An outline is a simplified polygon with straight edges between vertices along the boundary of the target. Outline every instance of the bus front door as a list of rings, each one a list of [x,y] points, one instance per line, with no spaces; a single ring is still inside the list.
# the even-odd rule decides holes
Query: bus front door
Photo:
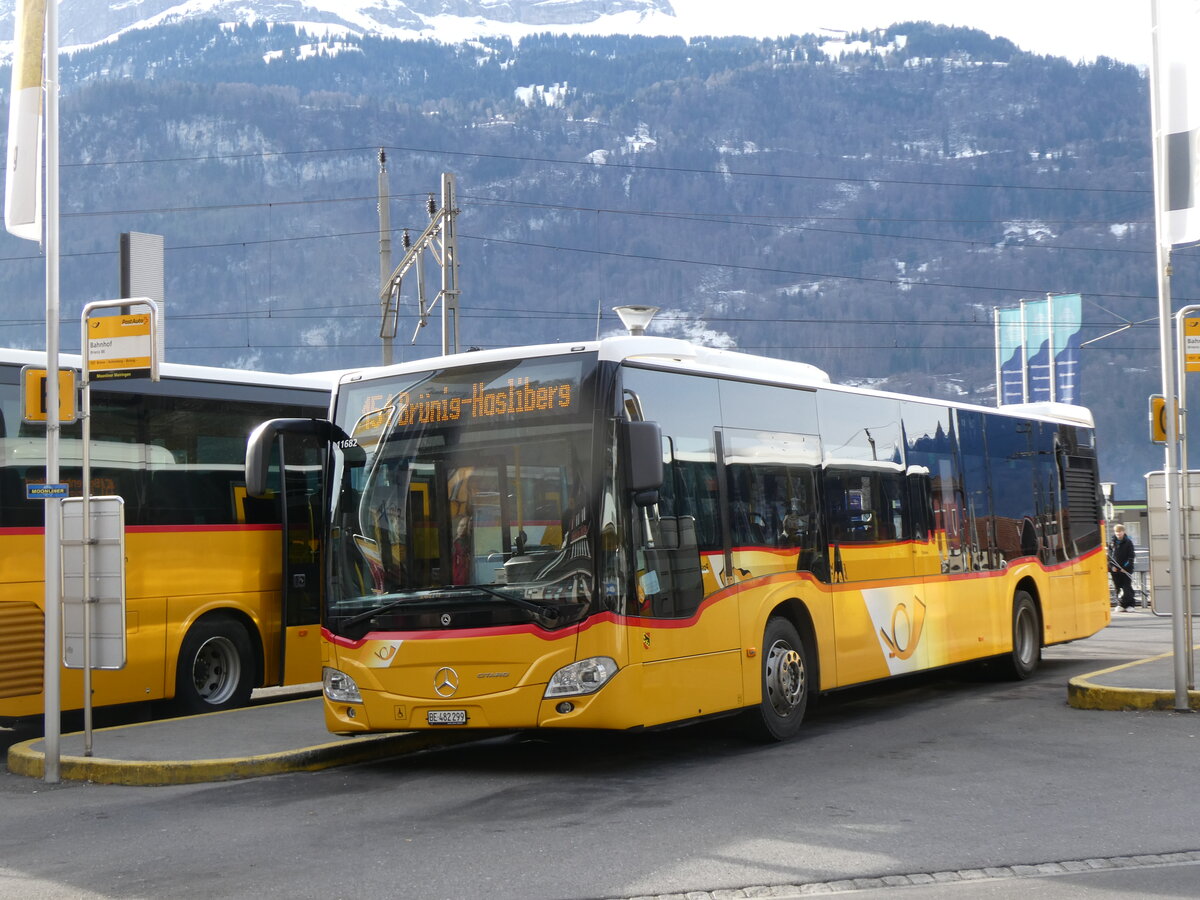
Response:
[[[281,506],[282,545],[282,563],[281,606],[279,621],[277,670],[274,674],[278,684],[300,684],[320,680],[320,608],[322,577],[322,534],[320,526],[325,498],[322,462],[325,442],[310,435],[287,435],[283,443],[284,501]]]

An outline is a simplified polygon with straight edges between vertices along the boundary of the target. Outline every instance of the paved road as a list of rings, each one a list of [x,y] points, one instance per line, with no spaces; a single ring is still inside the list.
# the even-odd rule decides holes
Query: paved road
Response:
[[[11,775],[0,776],[0,897],[368,897],[624,898],[701,891],[714,896],[792,896],[819,888],[890,890],[885,881],[958,873],[958,882],[902,888],[906,897],[1082,896],[1092,883],[1118,897],[1137,884],[1173,897],[1198,874],[1189,854],[1200,851],[1200,785],[1193,776],[1200,720],[1187,713],[1077,711],[1066,706],[1066,682],[1072,676],[1170,650],[1170,623],[1141,614],[1121,617],[1096,638],[1050,651],[1038,677],[1018,685],[939,675],[849,695],[815,710],[803,739],[783,746],[754,746],[716,726],[658,734],[556,738],[512,736],[337,770],[215,785],[135,788],[65,783],[54,787]],[[1112,868],[1072,873],[1068,864],[1090,860]],[[1063,874],[1030,878],[1055,862]]]

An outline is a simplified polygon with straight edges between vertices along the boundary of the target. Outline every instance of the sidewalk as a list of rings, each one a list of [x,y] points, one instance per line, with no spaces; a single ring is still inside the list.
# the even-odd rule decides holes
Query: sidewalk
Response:
[[[124,785],[157,785],[214,782],[293,772],[310,771],[385,758],[483,737],[479,731],[429,731],[343,737],[332,736],[325,728],[320,696],[259,705],[218,713],[95,729],[92,743],[93,755],[85,758],[82,732],[63,735],[60,740],[60,779]],[[1173,710],[1175,706],[1173,653],[1167,653],[1072,678],[1068,684],[1068,705],[1078,709],[1109,710]],[[41,779],[44,775],[45,756],[44,737],[12,745],[7,753],[10,772]],[[1200,710],[1200,691],[1189,692],[1190,708]]]
[[[1173,651],[1072,678],[1068,684],[1068,705],[1078,709],[1115,710],[1175,710],[1175,667]],[[1200,691],[1192,690],[1188,695],[1190,709],[1200,709]]]
[[[213,782],[292,772],[309,771],[384,758],[483,736],[478,732],[412,732],[344,737],[333,736],[325,728],[321,697],[312,697],[215,713],[93,730],[92,757],[84,757],[84,733],[62,734],[59,750],[61,779],[125,785],[156,785]],[[10,746],[8,753],[8,769],[15,774],[44,778],[45,750],[43,737]]]

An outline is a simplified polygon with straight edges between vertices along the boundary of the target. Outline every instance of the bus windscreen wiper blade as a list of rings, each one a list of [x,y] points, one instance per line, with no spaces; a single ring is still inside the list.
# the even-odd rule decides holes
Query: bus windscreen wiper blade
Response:
[[[479,591],[493,596],[511,605],[525,610],[531,613],[536,621],[546,627],[554,627],[559,617],[559,612],[556,607],[528,600],[522,597],[502,592],[481,584],[459,585],[440,588],[418,594],[411,594],[391,600],[371,609],[355,615],[340,623],[340,627],[348,629],[356,625],[405,605],[435,602],[440,600],[463,599],[463,592]]]
[[[519,596],[505,593],[482,584],[474,584],[461,587],[466,590],[480,590],[519,608],[524,609],[533,613],[536,621],[549,627],[556,623],[559,617],[559,611],[556,607],[546,604],[535,602]]]
[[[339,624],[341,628],[349,628],[382,614],[386,613],[411,602],[420,602],[429,598],[409,595],[392,600],[355,615]]]

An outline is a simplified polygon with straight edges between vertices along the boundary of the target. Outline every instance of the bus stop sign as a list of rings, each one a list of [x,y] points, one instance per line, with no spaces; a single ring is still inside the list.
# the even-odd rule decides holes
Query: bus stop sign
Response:
[[[48,421],[47,396],[47,369],[43,367],[23,366],[20,376],[23,410],[23,421],[30,424],[43,423]],[[65,425],[77,420],[76,402],[77,372],[71,369],[59,369],[59,408],[58,421]]]
[[[1184,317],[1183,322],[1184,352],[1185,372],[1200,372],[1200,318],[1194,317]]]
[[[1150,440],[1155,443],[1164,444],[1167,440],[1167,433],[1166,402],[1163,395],[1156,394],[1149,397],[1149,420]]]

